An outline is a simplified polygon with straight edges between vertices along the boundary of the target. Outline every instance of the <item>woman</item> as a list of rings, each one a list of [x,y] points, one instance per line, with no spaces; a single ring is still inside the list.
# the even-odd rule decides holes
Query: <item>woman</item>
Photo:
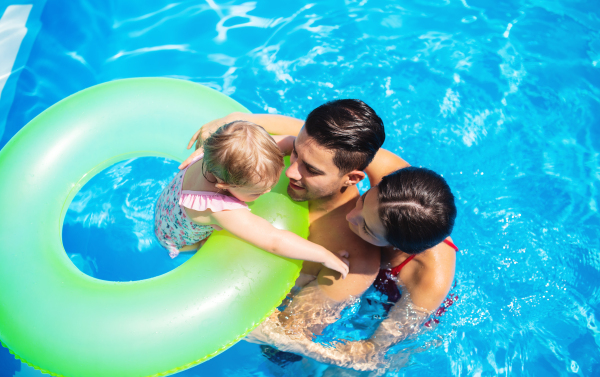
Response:
[[[304,315],[294,318],[294,313],[286,313],[285,319],[278,313],[262,324],[250,336],[250,341],[274,345],[281,350],[303,354],[322,362],[359,370],[373,370],[381,368],[400,368],[408,359],[398,356],[387,360],[385,356],[390,347],[417,333],[445,299],[453,283],[457,249],[449,237],[453,227],[456,214],[454,198],[445,180],[433,171],[424,168],[406,167],[384,175],[386,170],[402,164],[403,160],[387,151],[381,149],[375,159],[366,170],[372,186],[357,202],[356,206],[347,216],[351,230],[366,241],[382,247],[382,269],[374,284],[377,289],[388,296],[388,300],[396,303],[390,309],[387,317],[368,340],[339,343],[333,348],[312,342],[310,336],[300,337],[297,324]],[[336,314],[321,322],[332,323],[339,318]],[[332,302],[330,306],[332,312],[336,312],[336,303]],[[332,371],[334,376],[340,371]]]
[[[382,149],[378,153],[372,163],[366,169],[372,188],[361,197],[354,210],[349,213],[347,218],[353,231],[366,241],[382,247],[382,270],[375,284],[380,289],[385,290],[392,301],[396,301],[399,297],[386,281],[392,278],[396,278],[403,291],[410,294],[413,304],[430,311],[436,310],[444,300],[450,289],[453,281],[456,258],[454,251],[459,251],[449,237],[453,229],[456,212],[453,195],[448,185],[442,177],[428,169],[411,167],[395,170],[394,167],[401,165],[404,161],[392,153]],[[360,231],[361,226],[366,225],[371,232]]]
[[[332,349],[320,349],[305,342],[303,352],[311,351],[311,356],[324,353],[326,357],[315,357],[320,361],[360,370],[370,370],[390,366],[385,357],[387,350],[393,345],[418,332],[447,296],[453,282],[457,248],[449,237],[453,229],[456,212],[453,194],[444,179],[433,171],[424,168],[406,167],[383,176],[390,167],[399,165],[404,161],[387,151],[381,149],[375,159],[366,170],[372,185],[371,189],[362,195],[355,208],[347,216],[351,229],[366,241],[382,247],[382,269],[374,284],[379,291],[387,295],[389,300],[396,303],[390,310],[387,317],[367,341],[339,343]],[[407,362],[405,358],[395,357],[395,366]]]

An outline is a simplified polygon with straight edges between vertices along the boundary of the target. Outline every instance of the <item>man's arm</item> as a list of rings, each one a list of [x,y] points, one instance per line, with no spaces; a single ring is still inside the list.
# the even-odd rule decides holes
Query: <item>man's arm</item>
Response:
[[[296,118],[281,115],[267,114],[254,114],[238,112],[234,112],[224,117],[212,121],[204,125],[193,135],[188,144],[189,150],[199,138],[204,140],[223,125],[236,120],[243,120],[252,122],[261,126],[268,132],[273,135],[297,135],[305,122]],[[372,186],[376,185],[386,175],[392,172],[410,165],[403,159],[391,152],[381,148],[377,153],[373,160],[365,170]],[[196,156],[193,154],[179,166],[179,170],[185,168]]]
[[[238,120],[248,121],[261,126],[269,133],[273,135],[290,135],[297,136],[304,123],[301,119],[281,115],[269,114],[255,114],[238,112],[234,112],[222,118],[217,119],[207,123],[200,128],[193,136],[188,144],[188,149],[190,149],[200,136],[203,141],[220,127],[228,123]]]
[[[379,247],[366,243],[350,230],[345,219],[345,214],[351,202],[347,206],[339,207],[311,224],[311,232],[309,240],[329,249],[339,250],[343,249],[347,251],[350,268],[345,279],[341,279],[338,273],[326,267],[320,268],[316,279],[311,283],[301,289],[299,293],[295,295],[287,307],[278,317],[278,325],[285,333],[299,335],[310,340],[316,334],[320,334],[322,329],[337,320],[342,309],[351,303],[367,289],[371,286],[379,271],[380,263],[380,251]]]
[[[341,279],[339,274],[335,271],[326,267],[321,268],[316,280],[305,287],[294,297],[286,308],[279,316],[280,325],[289,333],[295,333],[302,332],[306,338],[311,339],[316,334],[320,334],[325,327],[338,319],[341,311],[348,305],[352,303],[371,286],[379,270],[380,261],[378,248],[372,245],[357,241],[353,246],[346,244],[324,244],[325,247],[348,247],[349,271],[345,279]],[[377,258],[373,257],[370,253],[377,253]]]

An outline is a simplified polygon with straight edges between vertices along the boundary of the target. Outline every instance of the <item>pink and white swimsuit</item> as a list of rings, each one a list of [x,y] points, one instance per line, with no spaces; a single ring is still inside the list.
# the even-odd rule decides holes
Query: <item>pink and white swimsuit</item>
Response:
[[[206,191],[198,191],[182,190],[183,179],[188,168],[203,158],[203,154],[191,162],[188,167],[178,173],[171,182],[162,192],[156,204],[155,213],[155,234],[160,244],[168,250],[172,259],[179,254],[179,249],[187,245],[192,245],[208,237],[215,230],[212,226],[198,224],[192,221],[186,214],[184,207],[197,211],[204,211],[208,209],[216,212],[239,209],[249,209],[245,203],[233,197],[218,193]]]

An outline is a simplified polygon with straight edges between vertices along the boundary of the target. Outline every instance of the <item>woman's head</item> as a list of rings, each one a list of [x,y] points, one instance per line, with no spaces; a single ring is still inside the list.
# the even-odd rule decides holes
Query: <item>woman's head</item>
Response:
[[[391,245],[409,254],[416,254],[424,251],[438,244],[451,234],[456,214],[456,208],[454,202],[454,197],[448,185],[442,177],[429,169],[413,167],[408,167],[385,176],[380,183],[362,196],[354,210],[348,214],[347,218],[353,231],[370,243],[381,246]]]
[[[277,182],[284,166],[282,153],[273,138],[261,127],[253,123],[245,121],[234,121],[224,125],[203,142],[204,154],[203,162],[204,170],[214,175],[217,179],[217,186],[228,190],[234,196],[243,201],[252,201],[270,190]]]

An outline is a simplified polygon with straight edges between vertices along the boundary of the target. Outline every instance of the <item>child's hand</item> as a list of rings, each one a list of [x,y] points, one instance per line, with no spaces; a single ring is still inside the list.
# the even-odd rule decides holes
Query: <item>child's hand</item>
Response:
[[[349,255],[348,251],[342,250],[336,254],[330,253],[330,257],[325,261],[322,264],[326,267],[339,272],[342,276],[342,279],[346,277],[349,271],[349,262],[347,258]]]

